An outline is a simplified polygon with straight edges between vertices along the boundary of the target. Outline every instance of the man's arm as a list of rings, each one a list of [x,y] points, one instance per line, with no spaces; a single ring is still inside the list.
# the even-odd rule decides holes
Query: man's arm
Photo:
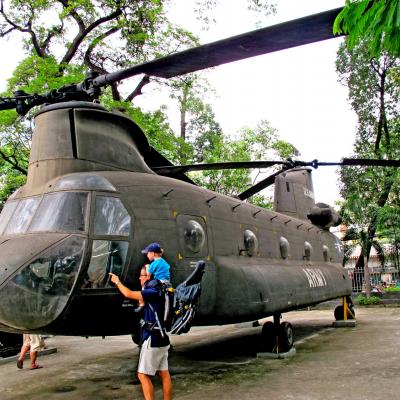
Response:
[[[141,291],[133,291],[129,289],[124,285],[121,282],[118,276],[112,273],[109,273],[110,277],[111,275],[111,280],[116,286],[124,297],[129,298],[134,300],[143,301],[143,297],[142,296]]]

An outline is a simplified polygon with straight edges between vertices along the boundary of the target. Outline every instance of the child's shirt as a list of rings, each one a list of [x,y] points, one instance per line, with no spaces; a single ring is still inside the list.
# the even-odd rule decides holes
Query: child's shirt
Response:
[[[153,260],[149,266],[148,271],[152,276],[154,280],[155,279],[156,279],[160,281],[170,281],[170,265],[162,258],[158,258]]]

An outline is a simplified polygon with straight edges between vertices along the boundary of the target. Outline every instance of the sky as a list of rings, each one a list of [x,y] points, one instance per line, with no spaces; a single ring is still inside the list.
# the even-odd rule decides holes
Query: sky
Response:
[[[262,119],[267,119],[279,133],[281,138],[293,144],[301,153],[299,158],[308,161],[315,159],[322,161],[334,161],[351,154],[356,125],[356,117],[347,100],[347,89],[338,82],[335,68],[336,52],[342,39],[338,38],[265,55],[215,68],[207,77],[216,89],[219,98],[213,102],[217,118],[225,131],[230,132],[244,126],[254,126]],[[254,29],[251,18],[244,18],[245,10],[237,5],[244,1],[229,1],[221,0],[221,6],[215,16],[217,21],[215,27],[204,35],[204,43],[248,31]],[[271,25],[344,5],[344,1],[330,0],[278,0],[277,5],[277,14],[273,17],[268,17],[262,26]],[[332,205],[338,198],[336,167],[322,167],[313,172],[315,199]],[[230,8],[229,19],[225,13]]]
[[[351,154],[355,135],[357,119],[347,100],[347,88],[340,84],[335,69],[336,52],[343,38],[336,38],[330,40],[268,54],[216,67],[207,72],[205,76],[216,90],[217,97],[212,96],[207,100],[211,103],[224,132],[232,134],[244,126],[255,127],[260,120],[267,119],[278,132],[281,138],[293,144],[300,152],[299,159],[306,161],[317,159],[321,161],[338,161],[342,158]],[[246,2],[242,0],[219,0],[219,5],[213,14],[217,22],[206,32],[202,31],[190,11],[193,0],[176,0],[176,9],[173,14],[176,21],[199,36],[202,44],[211,42],[266,26],[343,6],[345,2],[337,0],[277,0],[277,15],[265,17],[260,26],[254,25],[261,19],[252,17],[246,9]],[[339,198],[337,167],[321,167],[313,172],[315,198],[317,202],[323,202],[333,205]],[[146,106],[146,94],[141,100]]]
[[[216,90],[217,95],[205,100],[212,104],[217,118],[225,132],[232,134],[244,126],[255,127],[259,121],[267,119],[278,132],[281,138],[293,144],[300,152],[299,158],[305,161],[316,159],[323,161],[336,161],[351,154],[356,128],[356,118],[347,101],[347,89],[340,84],[335,69],[336,52],[342,39],[339,38],[303,46],[220,66],[208,71],[205,76]],[[276,0],[278,14],[264,18],[252,16],[246,9],[246,2],[242,0],[219,0],[219,6],[212,12],[216,22],[208,31],[202,31],[191,10],[193,0],[175,0],[176,7],[170,12],[176,22],[198,35],[202,44],[277,23],[334,8],[344,5],[344,0]],[[322,167],[313,172],[315,199],[332,205],[339,199],[337,185],[336,167]],[[0,89],[4,89],[6,80],[23,55],[18,39],[7,41],[0,39],[0,53],[6,56],[7,61],[0,64]],[[148,109],[155,106],[153,92],[144,90],[144,94],[139,103]]]

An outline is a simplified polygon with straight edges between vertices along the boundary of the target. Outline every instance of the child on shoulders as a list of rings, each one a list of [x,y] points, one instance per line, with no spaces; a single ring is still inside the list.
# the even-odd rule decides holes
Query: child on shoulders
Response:
[[[146,269],[151,278],[158,280],[165,285],[170,286],[170,265],[162,257],[164,251],[158,243],[150,243],[146,248],[142,250],[142,254],[146,254],[147,257],[151,264],[146,265]],[[144,303],[142,304],[139,303],[138,312],[144,305]]]

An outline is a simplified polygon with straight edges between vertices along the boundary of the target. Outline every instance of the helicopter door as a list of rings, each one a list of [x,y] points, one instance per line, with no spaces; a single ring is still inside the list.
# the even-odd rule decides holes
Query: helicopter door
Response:
[[[205,219],[202,217],[190,215],[184,215],[182,214],[177,217],[178,234],[180,251],[181,256],[185,258],[194,258],[198,259],[207,257],[208,252],[207,228]]]

